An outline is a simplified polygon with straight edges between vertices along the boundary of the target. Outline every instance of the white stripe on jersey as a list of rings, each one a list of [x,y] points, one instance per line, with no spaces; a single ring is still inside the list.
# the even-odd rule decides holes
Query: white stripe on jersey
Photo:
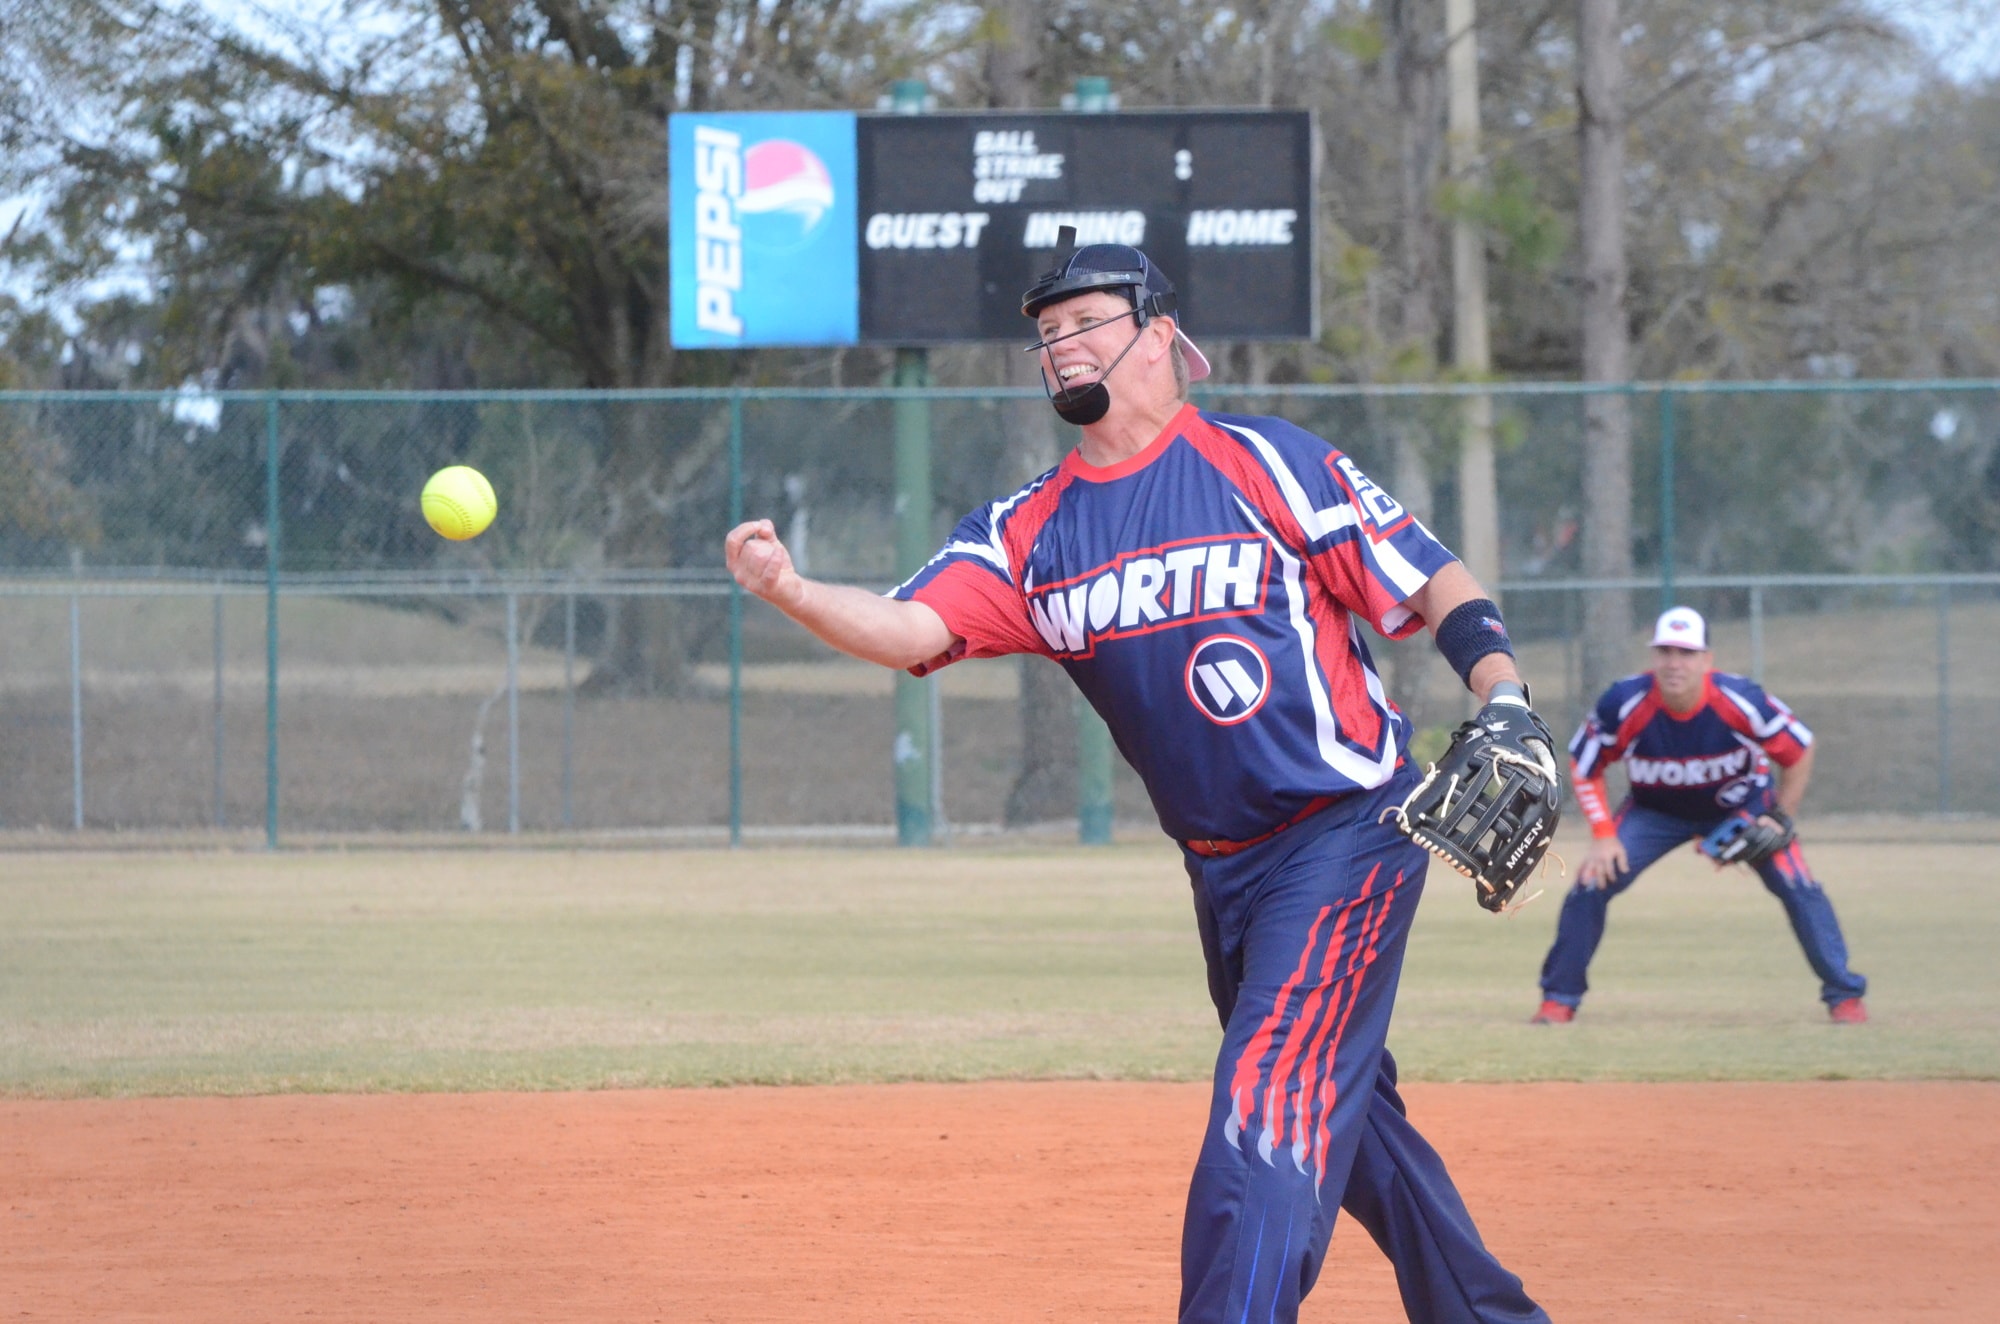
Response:
[[[1378,673],[1370,666],[1363,664],[1362,669],[1367,690],[1375,706],[1384,716],[1386,721],[1393,722],[1401,720],[1390,705],[1385,688]],[[1359,617],[1350,612],[1349,623],[1350,646],[1357,661],[1363,657],[1366,651],[1365,642],[1361,633]],[[1393,773],[1393,762],[1389,768]]]
[[[1386,574],[1402,597],[1406,599],[1424,587],[1430,577],[1409,563],[1401,551],[1386,539],[1380,541],[1370,538],[1367,542],[1377,566]]]
[[[1383,756],[1374,760],[1354,753],[1339,741],[1339,727],[1323,683],[1316,651],[1316,629],[1307,609],[1307,600],[1303,579],[1303,563],[1290,552],[1247,503],[1239,497],[1237,503],[1247,518],[1265,534],[1283,569],[1290,622],[1301,640],[1303,669],[1315,718],[1316,743],[1323,761],[1360,789],[1373,789],[1384,785],[1393,774],[1397,750],[1381,680],[1356,651],[1353,658],[1363,671],[1368,692],[1384,721]]]
[[[1223,427],[1246,438],[1262,457],[1309,543],[1346,528],[1360,525],[1359,514],[1349,501],[1326,509],[1314,509],[1301,483],[1274,446],[1264,436],[1252,429],[1237,424],[1221,423]],[[1377,565],[1405,600],[1428,583],[1430,576],[1410,564],[1400,550],[1387,541],[1367,540]],[[1400,604],[1384,614],[1380,628],[1393,634],[1415,614]]]
[[[1004,549],[990,543],[976,543],[955,541],[947,543],[943,549],[943,554],[961,553],[975,556],[992,564],[997,568],[1012,582],[1011,570],[1006,557]]]
[[[1050,476],[1045,474],[1011,496],[994,502],[988,508],[990,537],[988,542],[949,541],[910,578],[882,596],[892,598],[934,565],[954,555],[969,555],[984,560],[998,569],[1011,585],[1015,581],[1002,540],[1001,527],[1005,514],[1036,491]]]
[[[1579,775],[1587,778],[1595,776],[1606,750],[1616,741],[1616,730],[1606,733],[1594,709],[1572,740],[1573,745],[1582,742],[1580,749],[1573,757]],[[1622,727],[1624,721],[1651,694],[1651,682],[1647,687],[1637,691],[1619,707],[1616,715],[1618,727]],[[1622,684],[1639,677],[1635,675],[1622,678],[1614,684]]]
[[[1055,471],[1050,470],[1009,497],[994,502],[988,507],[989,542],[985,544],[953,544],[958,548],[983,557],[997,566],[1011,583],[1015,582],[1004,545],[1002,531],[1003,522],[1008,512],[1039,490]]]
[[[1812,733],[1795,719],[1787,708],[1776,700],[1771,700],[1778,716],[1766,720],[1753,703],[1727,686],[1718,682],[1716,687],[1748,718],[1759,741],[1768,740],[1790,725],[1800,745],[1809,745],[1812,740]]]
[[[1785,723],[1802,746],[1809,746],[1813,739],[1813,733],[1784,702],[1767,692],[1765,697],[1774,709],[1784,717]]]
[[[1357,512],[1349,502],[1325,509],[1314,509],[1303,487],[1275,448],[1264,436],[1252,429],[1235,424],[1224,423],[1219,425],[1245,438],[1260,454],[1285,500],[1290,512],[1310,543],[1359,522]]]
[[[1587,736],[1575,757],[1576,775],[1587,779],[1595,776],[1605,750],[1612,742],[1596,726],[1594,718],[1587,727],[1594,733]]]
[[[884,598],[894,598],[932,567],[956,554],[969,554],[988,561],[994,561],[991,551],[986,545],[966,542],[948,542],[911,576],[900,584],[882,594]],[[1011,581],[1012,577],[1003,554],[997,562],[998,567]]]

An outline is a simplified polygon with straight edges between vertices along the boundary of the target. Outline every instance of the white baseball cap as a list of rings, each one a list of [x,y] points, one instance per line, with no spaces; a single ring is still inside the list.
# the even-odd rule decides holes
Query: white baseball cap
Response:
[[[1665,646],[1705,652],[1708,648],[1705,620],[1699,613],[1690,607],[1677,606],[1661,614],[1657,620],[1651,646]]]

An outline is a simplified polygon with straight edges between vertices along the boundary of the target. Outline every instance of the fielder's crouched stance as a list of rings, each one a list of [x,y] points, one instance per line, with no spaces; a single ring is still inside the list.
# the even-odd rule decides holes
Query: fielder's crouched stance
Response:
[[[732,530],[726,548],[734,577],[844,652],[921,673],[962,658],[1033,652],[1059,661],[1100,714],[1185,854],[1214,1001],[1224,1026],[1211,1114],[1190,1191],[1183,1248],[1182,1321],[1291,1321],[1321,1267],[1338,1209],[1345,1207],[1392,1257],[1410,1319],[1454,1324],[1548,1319],[1485,1248],[1441,1161],[1405,1118],[1385,1040],[1407,937],[1432,851],[1478,879],[1480,902],[1498,910],[1541,858],[1554,822],[1557,787],[1549,732],[1530,711],[1496,607],[1430,533],[1328,443],[1279,419],[1207,415],[1184,403],[1187,385],[1209,366],[1175,324],[1173,286],[1139,249],[1104,244],[1069,252],[1024,298],[1057,412],[1084,429],[1079,448],[1027,487],[966,516],[931,563],[886,598],[800,578],[767,520]],[[1404,762],[1405,727],[1374,670],[1356,618],[1393,637],[1427,626],[1485,707],[1426,781]]]
[[[1792,830],[1814,763],[1812,733],[1786,705],[1748,678],[1712,670],[1705,620],[1690,607],[1676,607],[1659,616],[1652,644],[1654,670],[1618,680],[1603,694],[1570,743],[1575,795],[1591,824],[1594,840],[1561,913],[1558,934],[1544,962],[1538,1024],[1572,1022],[1588,988],[1586,972],[1605,931],[1609,904],[1662,856],[1691,840],[1718,864],[1748,864],[1782,905],[1820,988],[1820,997],[1835,1024],[1865,1023],[1866,978],[1850,969],[1845,941],[1831,901],[1812,874]],[[1626,763],[1631,793],[1615,815],[1607,806],[1604,772],[1618,758]],[[1773,790],[1772,761],[1783,771]]]

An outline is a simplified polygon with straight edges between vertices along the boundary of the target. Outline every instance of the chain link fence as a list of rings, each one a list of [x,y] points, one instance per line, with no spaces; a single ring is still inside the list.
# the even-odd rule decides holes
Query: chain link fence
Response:
[[[1018,391],[841,391],[472,394],[0,394],[0,833],[132,830],[289,837],[512,832],[723,840],[791,834],[894,836],[917,796],[934,835],[1070,817],[1090,743],[1044,661],[966,663],[917,683],[839,657],[730,584],[720,567],[721,536],[740,515],[771,517],[809,574],[879,588],[894,582],[909,546],[935,547],[960,515],[1051,465],[1073,439],[1038,398]],[[1633,603],[1632,669],[1644,666],[1643,628],[1663,602],[1689,601],[1713,621],[1718,666],[1759,676],[1822,736],[1811,809],[1834,813],[2000,813],[2000,437],[2000,386],[1988,383],[1632,386],[1634,580],[1603,584],[1581,577],[1583,387],[1494,387],[1503,594],[1539,707],[1566,732],[1584,707],[1577,642],[1586,594],[1621,592]],[[1458,537],[1460,389],[1291,387],[1221,390],[1197,398],[1208,409],[1284,416],[1336,442],[1450,543]],[[443,542],[424,525],[415,498],[430,471],[459,461],[488,473],[503,507],[491,531],[464,545]],[[1464,715],[1464,695],[1422,640],[1379,647],[1394,696],[1433,736]],[[1134,826],[1150,819],[1137,779],[1117,765],[1105,809]],[[1023,793],[1039,777],[1072,799]]]

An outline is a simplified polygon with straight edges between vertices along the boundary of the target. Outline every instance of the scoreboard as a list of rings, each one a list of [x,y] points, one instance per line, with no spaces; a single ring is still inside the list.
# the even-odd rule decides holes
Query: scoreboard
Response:
[[[1177,282],[1181,321],[1192,336],[1222,339],[1310,339],[1317,333],[1313,125],[1308,112],[1203,110],[1098,114],[985,112],[924,115],[804,113],[676,114],[669,123],[672,342],[679,348],[839,344],[914,345],[1031,339],[1019,296],[1054,261],[1057,231],[1074,225],[1080,244],[1107,242],[1141,247]]]
[[[1080,244],[1117,243],[1143,248],[1177,283],[1182,318],[1192,334],[1224,339],[1313,337],[1314,329],[1312,145],[1309,115],[1303,112],[1157,112],[1100,114],[873,116],[858,121],[860,335],[866,342],[912,344],[1026,337],[1018,298],[1054,260],[1057,230],[1073,224]]]

